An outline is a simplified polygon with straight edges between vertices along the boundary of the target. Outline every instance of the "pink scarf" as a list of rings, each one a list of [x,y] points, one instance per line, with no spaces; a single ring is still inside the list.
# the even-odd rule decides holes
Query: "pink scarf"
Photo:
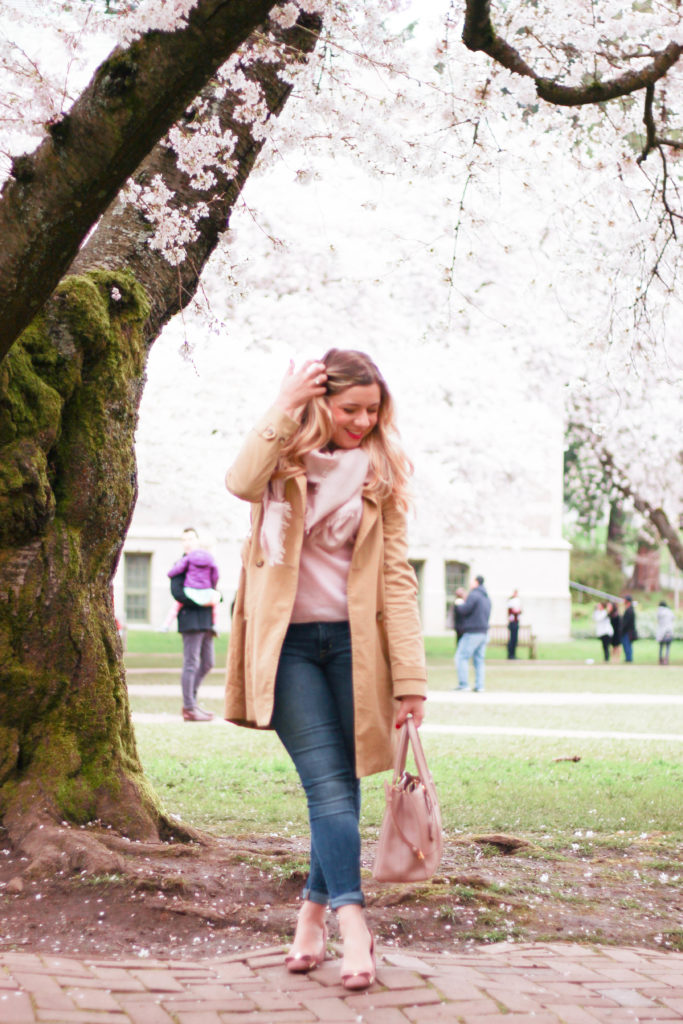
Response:
[[[362,449],[341,450],[337,449],[331,452],[310,452],[304,459],[307,489],[304,531],[313,542],[326,550],[336,550],[354,538],[359,527],[362,514],[362,489],[368,473],[369,458]],[[263,500],[264,510],[260,539],[262,548],[270,565],[283,563],[286,531],[291,518],[291,506],[284,498],[284,480],[278,479],[269,483]]]

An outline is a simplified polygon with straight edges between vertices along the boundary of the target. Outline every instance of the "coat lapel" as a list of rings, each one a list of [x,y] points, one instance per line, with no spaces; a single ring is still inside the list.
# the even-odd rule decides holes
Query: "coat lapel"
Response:
[[[288,482],[292,484],[291,493],[287,496],[292,505],[293,511],[302,517],[305,512],[307,484],[305,476],[303,472],[291,478]]]
[[[359,550],[378,518],[379,514],[379,508],[377,500],[374,496],[364,492],[363,495],[363,511],[361,521],[355,543],[354,548],[354,552]]]

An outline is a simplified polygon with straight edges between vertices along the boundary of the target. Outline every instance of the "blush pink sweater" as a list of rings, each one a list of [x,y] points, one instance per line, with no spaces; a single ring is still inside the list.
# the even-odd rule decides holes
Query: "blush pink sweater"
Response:
[[[304,534],[300,559],[298,583],[291,619],[293,623],[346,621],[348,617],[347,584],[354,544],[362,514],[361,490],[368,470],[368,458],[365,452],[357,450],[337,451],[331,453],[313,452],[306,455],[307,499]]]
[[[320,621],[329,622],[344,621],[348,619],[347,582],[353,550],[353,540],[332,551],[321,548],[310,536],[305,536],[301,552],[297,590],[290,622],[301,623]]]

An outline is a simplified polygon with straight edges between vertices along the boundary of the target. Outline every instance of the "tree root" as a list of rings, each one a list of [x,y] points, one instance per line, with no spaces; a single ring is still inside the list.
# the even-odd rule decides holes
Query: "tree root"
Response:
[[[163,838],[156,842],[136,841],[100,826],[93,832],[101,842],[112,851],[131,856],[143,855],[156,858],[170,858],[191,857],[199,855],[202,848],[215,847],[217,840],[209,834],[178,821],[164,819],[165,825],[160,831]]]
[[[474,835],[469,837],[468,842],[480,845],[489,845],[494,846],[503,853],[509,854],[513,853],[522,848],[530,848],[533,844],[528,840],[512,835],[501,833]]]
[[[216,840],[208,834],[162,814],[159,818],[156,842],[151,837],[149,828],[145,828],[145,838],[138,841],[123,835],[99,821],[79,826],[60,820],[46,795],[37,797],[34,790],[30,794],[34,799],[28,800],[28,789],[7,808],[3,817],[3,823],[12,847],[27,862],[23,872],[27,877],[44,878],[52,874],[72,875],[76,873],[93,877],[117,874],[135,877],[138,873],[134,866],[135,858],[171,859],[177,864],[178,858],[197,856],[201,851],[216,845]]]
[[[20,836],[12,825],[8,825],[8,835],[13,847],[28,860],[24,874],[33,878],[42,878],[54,873],[68,874],[81,873],[96,876],[122,873],[124,869],[124,858],[110,850],[95,836],[89,835],[86,831],[68,826],[42,822],[22,826]]]
[[[190,901],[175,900],[171,902],[160,899],[147,899],[146,904],[148,908],[160,910],[166,913],[171,913],[191,917],[195,917],[203,921],[207,921],[216,926],[225,926],[233,922],[238,908],[231,906],[222,910],[218,910],[208,905]]]
[[[279,843],[271,848],[253,844],[249,840],[218,838],[177,820],[162,816],[159,822],[159,841],[135,840],[123,835],[99,821],[83,826],[70,825],[56,819],[47,799],[29,805],[16,803],[5,813],[3,823],[11,846],[25,861],[22,871],[24,878],[43,879],[55,875],[102,879],[115,876],[132,884],[135,889],[172,893],[185,891],[182,862],[201,858],[233,864],[252,859],[259,855],[278,860],[292,854],[292,850],[283,848]]]

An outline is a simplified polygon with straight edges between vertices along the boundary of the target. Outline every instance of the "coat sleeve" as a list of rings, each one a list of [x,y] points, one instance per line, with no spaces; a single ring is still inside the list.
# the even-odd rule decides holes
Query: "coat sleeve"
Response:
[[[186,572],[189,564],[187,555],[185,555],[175,563],[168,572],[167,576],[171,578]]]
[[[299,424],[278,407],[273,406],[252,429],[247,436],[238,455],[226,475],[226,487],[231,493],[240,498],[252,502],[260,502],[277,464],[283,445],[291,438],[298,428]]]
[[[384,559],[383,564],[384,586],[384,623],[387,640],[394,698],[416,695],[427,697],[427,679],[424,647],[417,598],[417,580],[414,570],[408,561],[405,516],[392,500],[385,502],[382,511],[384,538]]]
[[[479,596],[476,590],[472,588],[469,592],[461,608],[463,619],[466,619],[475,614],[477,604],[479,600]]]

